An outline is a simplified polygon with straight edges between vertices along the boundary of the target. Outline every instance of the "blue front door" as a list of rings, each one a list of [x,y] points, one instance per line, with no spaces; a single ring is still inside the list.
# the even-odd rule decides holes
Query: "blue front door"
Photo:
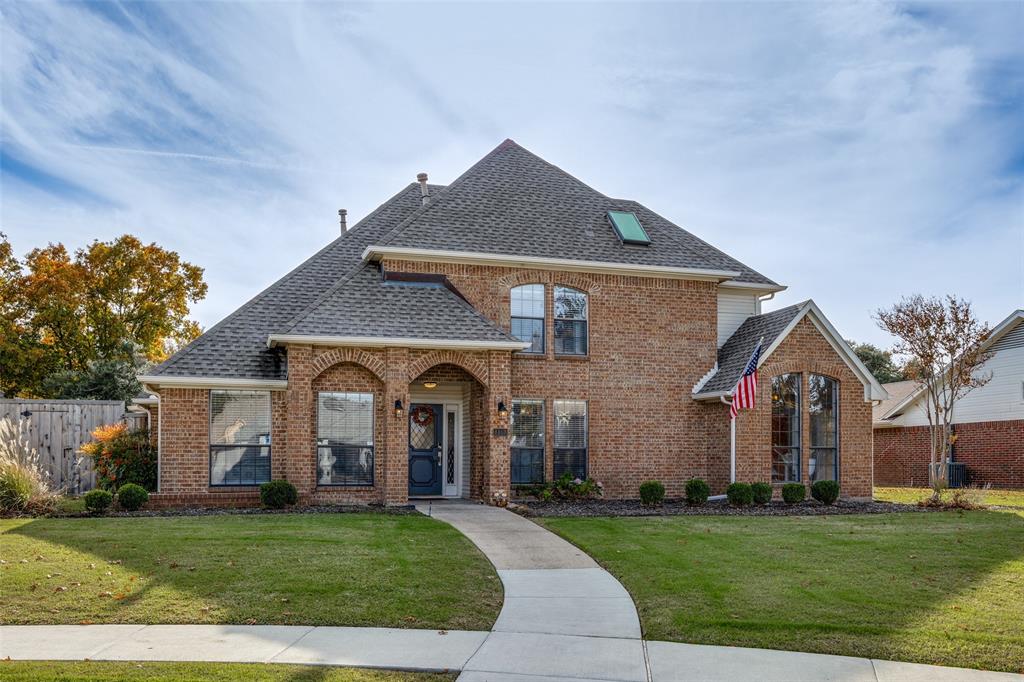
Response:
[[[440,495],[442,491],[442,446],[443,440],[442,405],[420,404],[412,403],[409,412],[409,485],[408,492],[409,496]]]

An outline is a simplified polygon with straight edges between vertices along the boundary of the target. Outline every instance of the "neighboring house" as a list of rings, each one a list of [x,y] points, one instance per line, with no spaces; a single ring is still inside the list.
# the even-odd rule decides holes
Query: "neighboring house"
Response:
[[[305,262],[141,379],[159,398],[160,503],[252,504],[259,482],[286,477],[307,501],[403,504],[414,496],[466,497],[494,501],[514,493],[513,487],[551,480],[565,473],[601,481],[608,498],[636,498],[640,482],[658,478],[677,497],[690,477],[706,478],[719,494],[730,481],[730,420],[724,403],[760,337],[764,337],[758,408],[740,413],[735,434],[736,478],[776,482],[838,476],[846,496],[869,497],[872,484],[870,401],[886,395],[812,301],[761,315],[761,301],[785,288],[633,201],[608,197],[508,140],[447,186],[428,185],[425,173]]]
[[[1024,310],[1017,310],[995,328],[983,346],[993,354],[979,372],[992,375],[988,383],[971,391],[956,403],[952,421],[956,438],[953,448],[953,460],[967,465],[968,484],[1024,489]],[[874,460],[876,484],[886,486],[927,486],[930,454],[926,397],[921,384],[913,381],[884,384],[890,397],[874,408]]]

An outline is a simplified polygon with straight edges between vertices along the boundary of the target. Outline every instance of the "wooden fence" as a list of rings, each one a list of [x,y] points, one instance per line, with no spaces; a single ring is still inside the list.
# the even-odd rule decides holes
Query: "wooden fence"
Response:
[[[92,440],[90,434],[97,426],[125,421],[128,416],[123,401],[0,399],[0,419],[7,417],[13,420],[29,418],[29,441],[38,451],[41,464],[50,474],[55,487],[77,494],[95,488],[96,479],[91,460],[77,453],[82,445]]]

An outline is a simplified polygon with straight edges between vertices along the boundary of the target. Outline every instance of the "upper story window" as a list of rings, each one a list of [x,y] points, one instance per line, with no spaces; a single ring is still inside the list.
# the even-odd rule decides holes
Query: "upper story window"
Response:
[[[618,237],[624,244],[649,245],[651,241],[650,238],[634,213],[627,211],[608,211],[608,217]]]
[[[257,485],[271,480],[271,406],[270,393],[265,391],[210,390],[209,425],[210,474],[209,480],[210,486],[240,486]]]
[[[528,284],[511,288],[511,335],[532,345],[522,352],[534,353],[543,353],[545,349],[544,340],[545,296],[543,284]]]
[[[839,401],[838,382],[824,375],[810,374],[809,379],[809,388],[808,405],[810,434],[809,481],[826,480],[838,480],[839,476],[838,450],[839,446],[838,419]]]
[[[566,355],[586,355],[588,351],[588,298],[585,292],[573,288],[562,286],[556,286],[554,297],[554,333],[555,353]]]
[[[791,373],[773,377],[771,381],[772,403],[771,429],[772,447],[771,465],[773,482],[800,482],[801,447],[800,399],[801,375]]]

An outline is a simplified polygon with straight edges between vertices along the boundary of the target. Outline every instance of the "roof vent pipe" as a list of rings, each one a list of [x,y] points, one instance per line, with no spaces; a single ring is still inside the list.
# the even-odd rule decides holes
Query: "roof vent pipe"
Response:
[[[341,233],[345,233],[347,230],[347,209],[339,209],[338,212],[340,225],[340,229]]]
[[[417,173],[417,181],[420,183],[421,199],[422,204],[425,205],[429,203],[429,189],[427,184],[428,176],[425,172]]]

